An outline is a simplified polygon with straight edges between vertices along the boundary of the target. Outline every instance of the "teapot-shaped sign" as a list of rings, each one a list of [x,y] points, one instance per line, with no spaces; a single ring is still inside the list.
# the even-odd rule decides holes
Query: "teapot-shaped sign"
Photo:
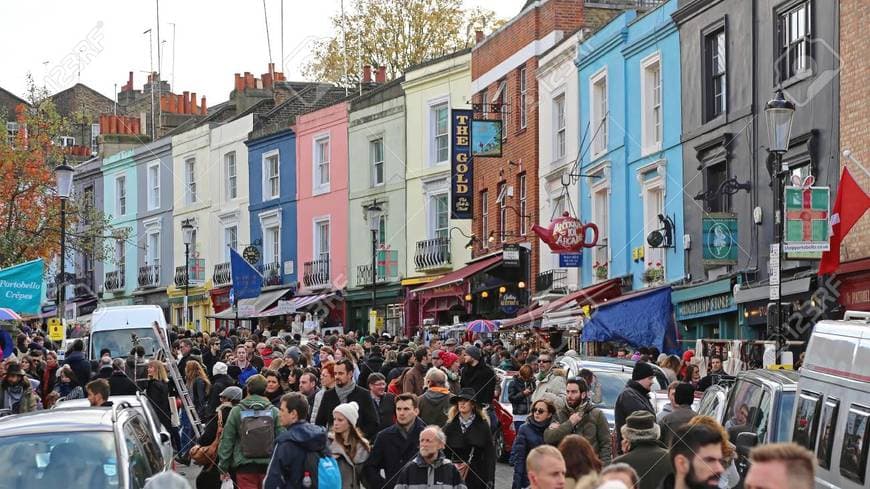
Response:
[[[583,223],[579,220],[570,216],[568,212],[564,212],[561,216],[554,219],[547,228],[535,224],[531,230],[540,237],[550,248],[554,253],[574,253],[579,252],[584,248],[591,248],[597,244],[599,232],[597,226],[593,223]],[[587,241],[587,229],[592,231],[591,241]]]

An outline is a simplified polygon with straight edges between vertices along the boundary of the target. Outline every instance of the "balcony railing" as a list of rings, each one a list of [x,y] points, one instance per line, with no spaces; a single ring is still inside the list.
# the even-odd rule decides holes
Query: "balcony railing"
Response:
[[[447,237],[436,238],[416,242],[415,259],[416,270],[419,271],[437,269],[449,267],[451,263],[451,240]]]
[[[125,287],[125,275],[122,270],[114,270],[106,273],[105,278],[105,289],[108,291],[114,291],[123,290]]]
[[[317,260],[311,261],[303,263],[303,283],[306,287],[315,288],[328,286],[330,279],[330,262],[329,257]]]
[[[357,287],[364,287],[372,285],[372,264],[366,264],[357,266],[357,279],[356,283]],[[386,267],[382,266],[377,266],[377,272],[376,283],[383,283],[397,280],[399,276],[393,275],[388,277]]]
[[[262,270],[263,278],[263,287],[269,286],[282,285],[281,263],[277,262],[269,263],[264,265]],[[327,281],[328,279],[328,273],[327,274]],[[326,270],[328,271],[328,265]]]
[[[231,262],[218,263],[220,264],[215,265],[213,272],[213,282],[215,287],[219,287],[226,286],[232,284]]]
[[[175,269],[175,275],[174,282],[177,287],[186,286],[186,275],[189,274],[190,284],[200,284],[204,282],[205,278],[205,259],[191,258],[189,261],[189,268],[186,270],[184,265],[177,266]]]
[[[536,291],[539,293],[546,292],[563,293],[567,292],[568,272],[566,269],[553,269],[539,273],[536,277]]]
[[[141,288],[157,287],[160,282],[160,274],[159,265],[146,265],[139,268],[138,275],[138,286]]]
[[[75,285],[74,296],[88,296],[96,294],[94,275],[93,271],[77,274],[75,277]]]

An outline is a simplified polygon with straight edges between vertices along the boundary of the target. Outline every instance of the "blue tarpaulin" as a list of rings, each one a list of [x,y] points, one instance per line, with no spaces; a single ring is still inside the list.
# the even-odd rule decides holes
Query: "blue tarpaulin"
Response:
[[[674,318],[670,287],[662,287],[619,297],[598,305],[590,320],[585,323],[582,333],[582,341],[619,341],[624,342],[636,348],[645,347],[657,347],[660,351],[670,354],[680,354],[680,350]]]

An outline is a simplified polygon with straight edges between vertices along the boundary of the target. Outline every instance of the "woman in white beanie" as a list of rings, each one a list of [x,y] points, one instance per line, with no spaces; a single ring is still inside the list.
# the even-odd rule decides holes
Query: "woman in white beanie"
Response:
[[[361,485],[362,467],[370,453],[370,444],[356,425],[359,417],[359,408],[356,402],[339,404],[333,411],[333,420],[332,430],[329,434],[329,447],[333,455],[337,460],[340,469],[343,489],[359,489]]]

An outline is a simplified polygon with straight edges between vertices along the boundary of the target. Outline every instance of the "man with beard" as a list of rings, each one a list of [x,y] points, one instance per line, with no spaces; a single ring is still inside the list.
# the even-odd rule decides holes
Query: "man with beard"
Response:
[[[319,391],[316,375],[310,372],[304,372],[299,379],[299,392],[308,398],[309,406],[309,410],[313,408],[317,394]]]
[[[718,356],[712,356],[710,363],[710,370],[706,376],[701,379],[698,388],[699,391],[704,391],[712,385],[717,384],[723,376],[727,375],[723,368],[722,358]]]
[[[626,418],[633,413],[637,411],[647,411],[655,415],[655,411],[649,398],[650,390],[652,384],[654,380],[654,369],[648,364],[644,362],[637,362],[632,373],[632,380],[627,383],[624,389],[617,399],[614,409],[614,415],[617,449],[619,454],[623,453],[621,449],[621,428],[625,423]]]
[[[474,400],[479,406],[490,406],[493,401],[494,393],[495,388],[498,382],[494,370],[483,362],[483,353],[479,347],[471,346],[464,351],[462,355],[463,365],[460,378],[460,387],[463,389],[470,388],[475,393]]]
[[[547,444],[558,446],[562,439],[569,434],[578,434],[584,437],[590,443],[604,466],[609,464],[611,459],[611,451],[610,430],[604,413],[590,402],[588,398],[589,389],[583,378],[575,377],[568,380],[566,388],[567,405],[557,411],[557,418],[561,423],[553,423],[544,433],[544,440]]]
[[[10,410],[12,414],[26,413],[36,410],[37,404],[36,396],[30,383],[18,363],[8,363],[3,381],[0,384],[0,410],[5,409]]]
[[[423,393],[426,372],[429,370],[430,357],[428,351],[422,347],[414,351],[414,366],[409,369],[405,374],[403,380],[403,388],[402,392],[412,393],[419,396]]]
[[[334,364],[335,387],[327,391],[323,394],[320,406],[315,419],[315,424],[329,428],[333,422],[333,411],[338,405],[356,401],[359,407],[359,419],[357,425],[369,441],[376,436],[379,422],[374,403],[368,390],[354,383],[353,378],[353,365],[350,359],[344,358]]]
[[[669,451],[674,473],[665,477],[660,488],[665,489],[714,489],[718,488],[720,478],[724,472],[722,445],[722,436],[720,432],[703,425],[690,426],[686,425],[678,429],[674,437],[674,442]]]

